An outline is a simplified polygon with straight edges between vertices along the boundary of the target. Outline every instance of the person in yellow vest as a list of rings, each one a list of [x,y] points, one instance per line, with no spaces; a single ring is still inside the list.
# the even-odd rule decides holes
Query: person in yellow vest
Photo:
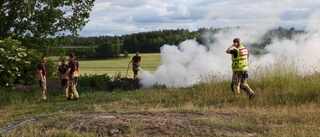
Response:
[[[71,100],[72,99],[77,100],[79,99],[79,95],[76,88],[78,80],[79,74],[80,74],[80,70],[78,61],[75,60],[74,57],[75,59],[75,55],[74,53],[70,53],[69,56],[70,60],[68,64],[68,68],[65,74],[63,75],[68,76],[69,79],[70,89],[68,93],[68,95],[67,100]]]
[[[132,69],[134,73],[134,79],[137,79],[138,77],[138,73],[140,65],[141,57],[139,56],[139,52],[136,52],[136,55],[132,58],[131,63],[132,61]]]
[[[64,75],[66,72],[68,68],[67,64],[68,62],[66,58],[63,58],[61,62],[61,66],[60,64],[58,69],[60,77],[62,88],[63,88],[63,92],[66,97],[68,97],[68,76]]]
[[[46,79],[46,75],[47,73],[45,65],[44,65],[46,61],[46,57],[42,57],[41,60],[41,61],[38,65],[37,69],[39,74],[39,85],[41,89],[40,90],[40,95],[42,99],[43,100],[47,100],[47,96],[46,98],[47,92]]]
[[[239,38],[235,38],[233,41],[233,45],[230,46],[226,51],[226,53],[231,54],[232,62],[232,69],[233,73],[231,87],[231,88],[234,93],[234,86],[236,86],[237,93],[240,94],[240,88],[244,90],[248,95],[250,100],[254,98],[256,96],[254,92],[252,90],[247,83],[248,74],[247,70],[249,65],[249,54],[248,49],[241,45],[240,40]]]

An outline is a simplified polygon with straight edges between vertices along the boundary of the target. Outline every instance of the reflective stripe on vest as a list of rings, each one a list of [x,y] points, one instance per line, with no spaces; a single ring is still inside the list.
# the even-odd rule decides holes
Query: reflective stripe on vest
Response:
[[[243,71],[248,69],[248,52],[247,48],[243,47],[245,46],[240,45],[237,49],[236,47],[237,55],[236,59],[233,54],[232,57],[232,70],[235,71]]]

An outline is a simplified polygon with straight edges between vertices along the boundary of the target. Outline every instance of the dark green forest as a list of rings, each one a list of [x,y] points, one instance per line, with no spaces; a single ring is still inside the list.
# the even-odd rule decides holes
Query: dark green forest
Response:
[[[165,44],[176,45],[188,39],[195,39],[199,43],[205,45],[209,43],[212,43],[216,40],[212,39],[208,40],[203,37],[207,33],[213,34],[230,29],[236,29],[240,27],[231,28],[230,26],[226,28],[201,28],[196,31],[190,31],[187,29],[163,30],[146,32],[136,33],[128,35],[116,36],[106,36],[84,37],[69,36],[61,37],[56,37],[55,40],[66,49],[66,53],[73,52],[79,57],[86,58],[108,58],[117,57],[121,54],[127,55],[127,53],[134,53],[138,51],[142,53],[160,53],[160,47]],[[293,28],[287,29],[283,27],[279,27],[277,28],[268,30],[264,37],[261,39],[260,43],[252,43],[245,46],[251,47],[251,51],[254,54],[259,54],[263,53],[263,49],[266,45],[270,44],[273,38],[286,39],[290,39],[294,36],[298,34],[305,33],[305,30],[297,30]]]

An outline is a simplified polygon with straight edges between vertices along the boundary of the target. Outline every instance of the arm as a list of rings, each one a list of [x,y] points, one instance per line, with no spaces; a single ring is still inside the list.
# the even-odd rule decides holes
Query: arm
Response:
[[[64,75],[65,76],[67,76],[69,73],[71,69],[72,68],[68,68]]]
[[[238,43],[235,43],[229,47],[226,51],[226,53],[231,54],[231,50],[232,50],[236,47]]]
[[[42,74],[42,70],[38,70],[40,78],[40,79],[42,82],[43,83],[44,82],[44,78]]]
[[[135,63],[140,67],[140,60],[137,61],[139,62]]]

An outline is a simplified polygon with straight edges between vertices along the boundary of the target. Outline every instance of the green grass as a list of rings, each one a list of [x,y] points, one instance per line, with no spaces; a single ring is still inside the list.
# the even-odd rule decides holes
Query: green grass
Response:
[[[128,71],[128,77],[133,77],[132,64],[129,65],[129,69],[128,70],[128,65],[132,58],[136,54],[129,54],[128,58],[121,57],[117,58],[107,59],[92,60],[88,59],[76,59],[79,61],[80,67],[80,72],[82,75],[87,74],[87,75],[92,74],[108,74],[109,76],[113,76],[117,74],[117,73],[121,73],[124,77],[127,73],[127,69]],[[142,53],[140,55],[142,59],[140,64],[142,68],[151,72],[152,73],[155,71],[157,67],[161,64],[160,59],[161,55],[158,53]],[[59,59],[56,57],[50,57],[50,59],[57,60]],[[59,63],[60,65],[60,61],[56,61]]]
[[[320,132],[319,128],[320,124],[320,94],[318,89],[320,74],[316,74],[305,76],[299,76],[296,71],[294,63],[285,64],[280,61],[275,64],[267,67],[262,67],[251,73],[252,76],[248,82],[257,95],[255,99],[249,102],[247,95],[242,91],[239,97],[234,96],[230,89],[230,80],[208,83],[202,83],[186,88],[166,88],[162,86],[157,86],[151,89],[141,89],[133,91],[123,91],[117,90],[115,94],[91,103],[77,106],[66,110],[50,117],[37,120],[23,125],[8,131],[0,135],[1,136],[77,136],[81,137],[94,136],[107,136],[107,131],[115,127],[121,129],[119,136],[268,136],[318,136]],[[0,90],[0,98],[1,102],[0,107],[0,125],[1,129],[8,126],[43,115],[53,113],[65,107],[100,97],[108,93],[103,91],[91,93],[90,92],[80,93],[81,100],[77,101],[66,101],[59,91],[49,91],[48,97],[49,101],[37,101],[38,89],[36,88],[25,93],[15,92],[11,92],[7,89]],[[96,128],[84,127],[71,130],[67,128],[70,123],[76,122],[84,124],[84,121],[79,121],[83,115],[116,115],[117,119],[109,123],[102,120],[100,122],[92,123],[92,126],[97,125]],[[128,62],[128,59],[113,59],[109,60],[99,60],[113,64]],[[155,54],[143,54],[142,57],[147,63],[148,58],[155,61]],[[168,116],[158,117],[165,114],[163,113],[177,115],[180,117],[172,117]],[[84,64],[97,63],[84,60],[80,60]],[[134,117],[131,119],[122,120],[123,117]],[[151,69],[157,65],[149,63]],[[143,119],[150,116],[152,121]],[[136,118],[134,116],[140,116]]]

